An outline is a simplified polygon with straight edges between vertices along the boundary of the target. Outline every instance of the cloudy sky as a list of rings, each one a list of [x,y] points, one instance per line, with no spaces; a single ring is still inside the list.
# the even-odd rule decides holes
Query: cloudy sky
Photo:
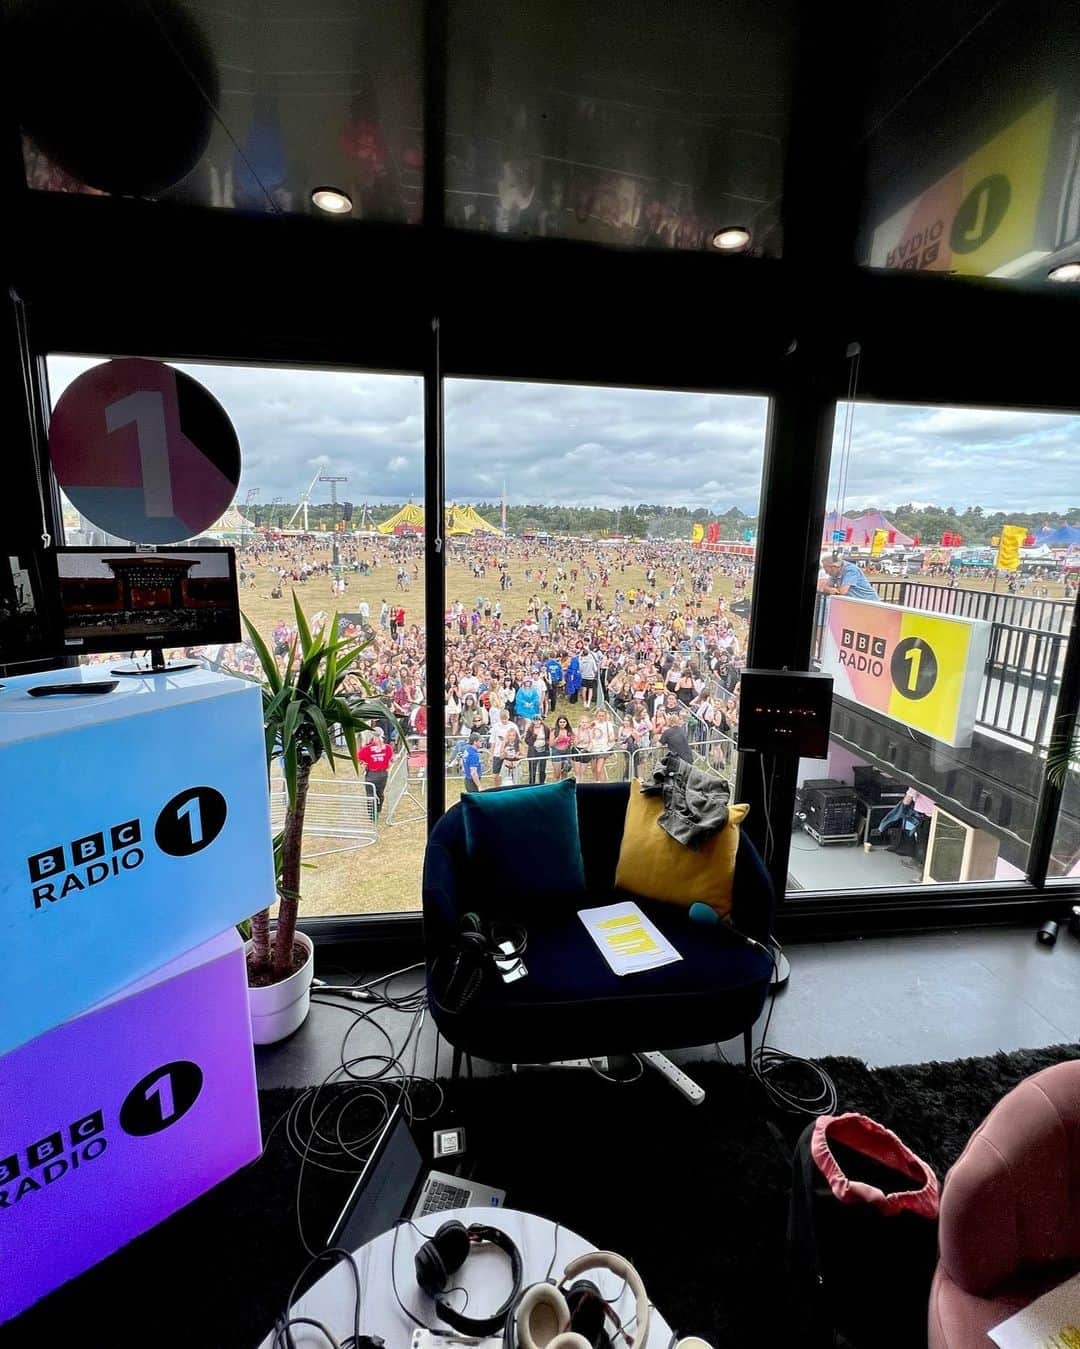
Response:
[[[446,385],[448,500],[498,500],[505,479],[508,501],[611,506],[644,502],[757,512],[767,400],[735,396],[457,380]],[[184,364],[222,403],[238,429],[244,459],[239,498],[254,487],[262,504],[276,497],[296,501],[318,471],[349,475],[338,499],[376,503],[422,497],[422,387],[417,377]],[[848,510],[909,502],[993,510],[1063,510],[1080,503],[1080,416],[862,404],[856,409],[844,507]],[[71,381],[97,361],[55,356],[48,361],[54,402]],[[829,506],[834,506],[843,422],[838,415]],[[328,488],[316,486],[313,500],[328,500]]]

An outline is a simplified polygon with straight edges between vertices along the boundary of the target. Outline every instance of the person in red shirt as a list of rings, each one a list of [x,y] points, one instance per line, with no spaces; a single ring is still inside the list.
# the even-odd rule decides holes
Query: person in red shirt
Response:
[[[357,760],[365,767],[365,778],[373,784],[375,791],[379,812],[383,807],[384,793],[393,752],[392,747],[386,743],[384,729],[380,726],[375,726],[370,740],[357,751]]]
[[[404,640],[405,630],[405,612],[404,608],[399,606],[396,611],[396,620],[397,636],[399,643]]]

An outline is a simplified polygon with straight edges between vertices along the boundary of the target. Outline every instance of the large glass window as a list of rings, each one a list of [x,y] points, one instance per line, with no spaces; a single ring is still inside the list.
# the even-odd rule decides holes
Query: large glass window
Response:
[[[801,762],[788,890],[821,892],[923,883],[981,883],[1024,877],[1080,572],[1080,507],[1075,505],[1075,457],[1080,418],[1014,411],[856,404],[838,412],[818,594],[814,662],[835,679],[829,759]]]
[[[406,766],[415,745],[400,736],[424,718],[424,615],[419,551],[380,525],[423,497],[422,381],[416,376],[185,364],[177,365],[209,389],[229,415],[239,436],[243,470],[235,502],[199,540],[236,549],[242,608],[283,666],[296,633],[293,594],[313,627],[329,623],[337,613],[343,632],[371,638],[357,666],[385,706],[384,740],[394,752],[389,768],[378,769],[375,756],[358,777],[347,762],[319,763],[313,776],[305,830],[304,916],[322,916],[418,908],[425,825]],[[186,647],[184,654],[225,670],[257,673],[256,652],[246,640],[234,647]],[[65,499],[63,517],[66,544],[98,547],[128,542],[103,532]],[[98,360],[55,355],[47,361],[53,404],[72,381]],[[279,824],[283,814],[283,786],[276,772],[271,776],[272,816]],[[407,610],[402,628],[387,618],[391,605]],[[84,659],[102,662],[116,659],[102,654]]]
[[[584,783],[647,775],[668,747],[735,782],[739,679],[747,643],[767,404],[764,399],[707,394],[464,380],[446,384],[447,573],[446,644],[447,800],[450,805],[470,781],[481,789],[573,777]]]
[[[1075,880],[1080,874],[1080,743],[1074,741],[1074,747],[1065,770],[1064,787],[1058,819],[1048,867],[1048,877],[1059,880],[1064,879]]]

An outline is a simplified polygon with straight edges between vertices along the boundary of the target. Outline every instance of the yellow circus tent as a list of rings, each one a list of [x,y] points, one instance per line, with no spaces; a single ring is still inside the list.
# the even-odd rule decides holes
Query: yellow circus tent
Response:
[[[471,505],[455,506],[450,504],[446,510],[446,527],[448,536],[473,535],[477,533],[487,533],[492,535],[501,536],[502,530],[486,521]]]
[[[404,529],[412,531],[422,531],[424,527],[424,510],[410,501],[390,518],[377,526],[377,531],[383,534],[391,534],[400,529]]]
[[[448,536],[471,536],[481,532],[501,537],[501,529],[489,523],[470,505],[451,505],[446,507],[446,528]],[[379,533],[390,534],[403,530],[422,531],[424,527],[424,510],[410,501],[390,518],[377,526]]]
[[[253,529],[252,523],[243,516],[236,506],[232,505],[225,512],[219,520],[206,531],[207,533],[224,535],[231,534],[239,534]]]

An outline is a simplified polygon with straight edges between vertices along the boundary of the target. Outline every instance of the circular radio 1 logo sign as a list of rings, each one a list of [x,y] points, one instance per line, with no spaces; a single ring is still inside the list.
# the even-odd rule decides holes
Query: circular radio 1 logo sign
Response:
[[[155,825],[155,842],[165,854],[178,857],[191,856],[205,849],[217,838],[225,824],[228,812],[225,798],[217,789],[207,786],[196,786],[177,794],[162,808]]]
[[[937,657],[931,644],[923,637],[907,637],[896,644],[890,662],[890,675],[894,686],[903,697],[916,701],[926,697],[934,688],[937,682],[939,670]]]
[[[227,414],[214,397],[192,377],[162,362],[126,357],[104,363],[82,374],[64,391],[52,415],[49,432],[50,457],[57,481],[74,506],[97,528],[140,544],[171,544],[194,537],[216,522],[234,499],[239,480],[241,458],[238,437]]]

